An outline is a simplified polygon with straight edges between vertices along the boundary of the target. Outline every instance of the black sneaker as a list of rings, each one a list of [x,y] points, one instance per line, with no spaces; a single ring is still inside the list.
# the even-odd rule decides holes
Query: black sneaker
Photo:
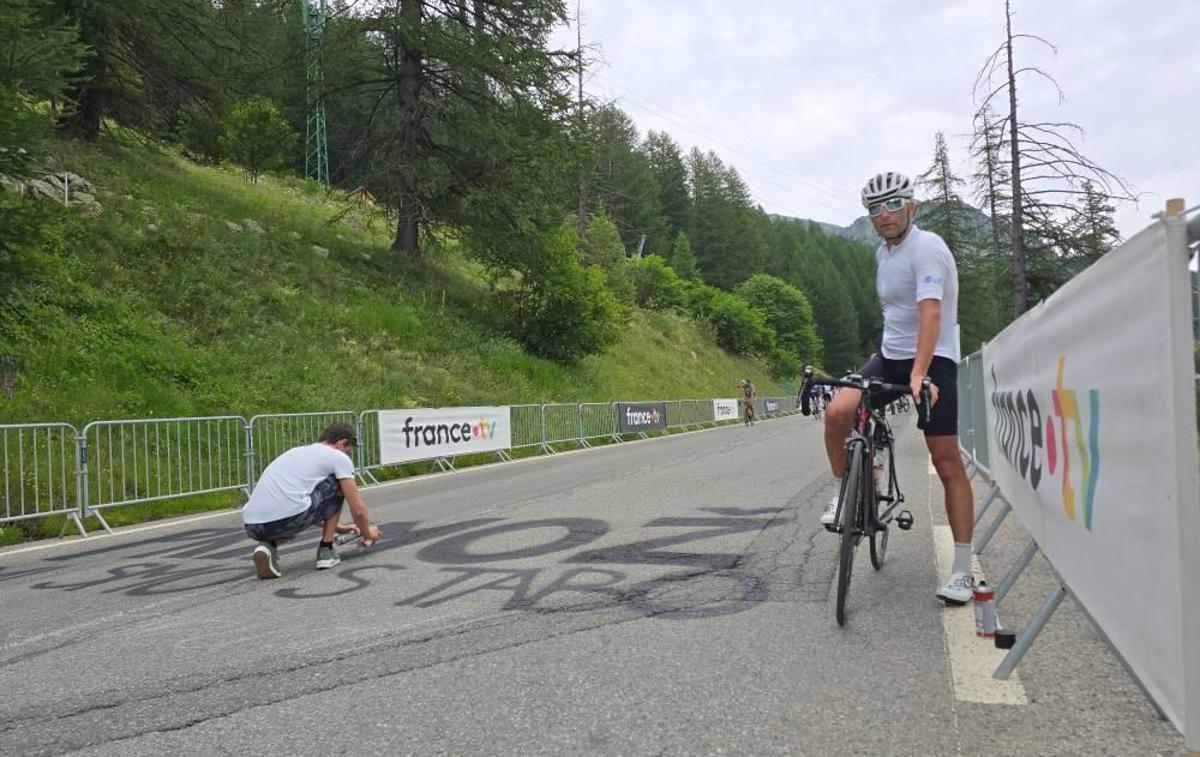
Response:
[[[328,546],[320,545],[317,552],[316,569],[321,570],[332,568],[340,563],[340,557],[335,547],[331,544]]]
[[[277,578],[281,576],[279,566],[277,549],[274,544],[267,542],[260,542],[255,548],[252,554],[252,558],[255,565],[257,575],[259,579],[266,579]]]

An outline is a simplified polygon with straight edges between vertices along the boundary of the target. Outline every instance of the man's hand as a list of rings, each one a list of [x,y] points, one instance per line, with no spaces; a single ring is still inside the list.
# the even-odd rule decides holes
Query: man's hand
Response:
[[[382,534],[378,526],[370,525],[363,536],[362,543],[364,547],[371,547],[375,543],[382,539]]]
[[[925,376],[914,372],[910,378],[910,388],[916,405],[921,405],[921,392],[922,386]],[[930,386],[931,404],[931,408],[937,404],[939,393],[937,385],[931,382]]]

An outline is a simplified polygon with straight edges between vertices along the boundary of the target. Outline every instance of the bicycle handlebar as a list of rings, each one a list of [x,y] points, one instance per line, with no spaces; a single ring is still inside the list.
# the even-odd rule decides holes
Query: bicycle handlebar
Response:
[[[804,381],[801,386],[799,400],[802,414],[808,417],[812,413],[809,392],[812,386],[834,386],[858,390],[869,396],[883,393],[906,394],[911,392],[911,386],[887,383],[877,378],[867,378],[854,374],[842,379],[837,379],[830,377],[814,377],[812,366],[804,366]],[[928,424],[930,420],[932,406],[931,387],[932,383],[930,377],[924,377],[918,399],[923,421]]]

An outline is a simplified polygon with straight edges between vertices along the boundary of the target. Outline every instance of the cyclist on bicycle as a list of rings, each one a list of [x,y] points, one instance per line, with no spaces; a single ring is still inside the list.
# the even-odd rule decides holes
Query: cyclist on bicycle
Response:
[[[885,172],[870,178],[860,194],[874,228],[883,240],[876,252],[877,288],[881,301],[884,323],[881,350],[857,372],[865,377],[877,377],[886,382],[910,385],[914,401],[919,401],[921,384],[926,375],[932,380],[931,417],[927,424],[918,416],[931,458],[945,492],[945,506],[955,544],[953,564],[949,578],[936,595],[948,604],[965,604],[972,596],[974,585],[972,568],[973,492],[958,450],[956,378],[960,353],[957,329],[958,274],[953,256],[939,235],[919,229],[913,221],[916,209],[911,178],[897,172]],[[849,389],[839,392],[825,411],[825,443],[830,464],[840,490],[840,478],[846,466],[845,440],[851,429],[861,392]],[[823,524],[832,524],[837,510],[837,494],[820,517]]]
[[[752,424],[754,419],[754,402],[757,396],[757,392],[753,383],[748,378],[744,378],[738,383],[743,392],[744,412],[744,418],[747,425]]]
[[[819,419],[822,411],[824,407],[822,391],[820,385],[814,384],[809,388],[809,400],[815,417]]]

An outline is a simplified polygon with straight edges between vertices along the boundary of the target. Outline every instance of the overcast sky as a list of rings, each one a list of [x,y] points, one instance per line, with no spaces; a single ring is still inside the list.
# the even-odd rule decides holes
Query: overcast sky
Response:
[[[983,62],[1004,38],[1003,0],[812,0],[582,0],[583,44],[595,46],[598,59],[585,76],[585,92],[621,107],[641,128],[667,132],[685,149],[713,150],[736,168],[766,211],[848,225],[861,211],[857,194],[868,175],[888,169],[918,174],[931,164],[935,132],[944,131],[959,175],[967,179],[972,169],[966,152],[974,105],[972,85]],[[1017,63],[1041,67],[1056,78],[1067,99],[1060,104],[1056,89],[1033,76],[1017,83],[1023,121],[1073,121],[1085,129],[1081,151],[1143,193],[1139,204],[1119,207],[1115,218],[1124,237],[1143,228],[1169,197],[1184,197],[1190,206],[1200,202],[1200,3],[1195,0],[1014,0],[1014,33],[1037,34],[1058,46],[1057,56],[1035,41],[1018,41]],[[575,29],[563,29],[554,42],[574,46]]]

